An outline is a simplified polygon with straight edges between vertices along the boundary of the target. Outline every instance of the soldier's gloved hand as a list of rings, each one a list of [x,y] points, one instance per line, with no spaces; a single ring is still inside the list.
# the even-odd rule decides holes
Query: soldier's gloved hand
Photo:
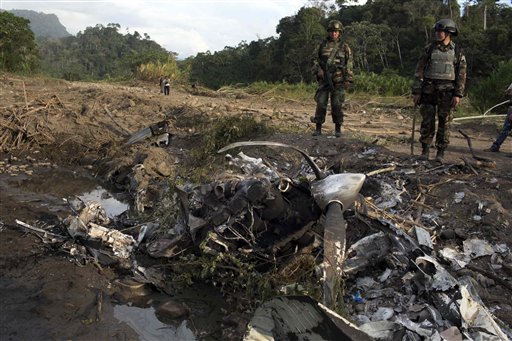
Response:
[[[317,73],[317,81],[319,81],[319,82],[324,80],[325,74],[324,76],[324,72],[321,68]]]
[[[420,104],[421,94],[414,94],[413,97],[413,102],[415,106],[419,105]]]
[[[453,96],[451,102],[451,106],[452,108],[456,108],[459,104],[461,99],[461,97],[455,96]]]
[[[342,85],[343,89],[347,90],[348,89],[350,88],[351,84],[349,81],[344,81]]]

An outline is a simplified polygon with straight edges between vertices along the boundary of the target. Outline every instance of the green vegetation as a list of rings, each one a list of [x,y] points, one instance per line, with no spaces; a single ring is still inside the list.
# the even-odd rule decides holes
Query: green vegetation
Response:
[[[411,79],[399,75],[391,70],[386,70],[380,74],[369,72],[361,72],[355,75],[355,81],[353,87],[348,90],[349,93],[369,95],[372,96],[402,96],[410,94]],[[298,100],[306,100],[310,101],[314,96],[317,86],[315,83],[298,82],[298,83],[257,81],[246,85],[238,85],[233,88],[251,94],[270,97],[279,97]],[[224,87],[219,90],[224,90]]]
[[[36,70],[39,65],[39,60],[37,48],[33,32],[29,29],[29,21],[7,12],[0,12],[0,71],[3,70],[11,72],[30,72]]]
[[[196,82],[200,85],[216,89],[245,83],[245,91],[262,95],[280,96],[294,99],[311,98],[315,87],[310,68],[311,59],[315,47],[327,34],[325,28],[328,20],[339,19],[344,25],[342,38],[353,50],[356,81],[349,93],[376,96],[401,96],[409,94],[409,83],[419,56],[424,46],[433,39],[432,25],[440,18],[452,17],[457,23],[460,33],[454,40],[463,47],[468,64],[468,77],[467,88],[474,108],[481,111],[499,101],[504,83],[510,80],[510,61],[512,57],[512,7],[489,0],[468,1],[461,9],[457,1],[391,0],[373,0],[359,6],[346,4],[345,0],[335,0],[335,6],[329,7],[325,1],[314,1],[303,7],[294,15],[282,18],[276,27],[277,36],[249,42],[243,41],[233,48],[229,46],[220,51],[201,53],[178,62],[175,53],[167,51],[145,34],[120,34],[120,24],[97,25],[77,34],[59,39],[37,39],[42,71],[49,76],[74,80],[104,80],[136,78],[155,82],[162,75],[170,76],[177,82]],[[2,12],[0,25],[0,70],[30,72],[37,69],[38,61],[33,35],[27,28],[27,20]],[[55,21],[53,16],[47,17],[35,14],[34,18]],[[33,30],[45,30],[32,23]]]
[[[385,70],[381,74],[362,72],[356,75],[353,88],[353,92],[361,92],[369,95],[388,96],[402,96],[410,94],[411,80],[397,74],[397,73],[390,70]]]
[[[309,99],[310,101],[316,90],[316,84],[301,82],[292,84],[284,82],[273,83],[269,83],[265,81],[259,81],[249,84],[245,90],[247,93],[270,97],[275,96],[288,98],[293,99]]]
[[[512,58],[507,61],[500,63],[497,68],[493,71],[489,77],[481,80],[477,83],[473,85],[469,94],[472,106],[480,112],[482,113],[493,106],[507,99],[504,94],[505,89],[507,88],[512,80]],[[494,109],[498,111],[503,111],[504,106]]]
[[[433,38],[432,25],[440,18],[454,17],[461,33],[454,41],[462,46],[468,61],[468,90],[480,80],[490,75],[499,63],[512,58],[512,26],[508,24],[512,19],[512,7],[487,0],[468,2],[463,12],[457,2],[413,0],[398,1],[386,0],[369,1],[363,6],[345,5],[345,1],[338,0],[336,9],[327,9],[320,0],[317,7],[302,7],[296,15],[281,19],[276,29],[279,37],[241,43],[235,47],[227,47],[221,51],[201,53],[187,61],[191,68],[191,77],[202,84],[215,89],[232,84],[262,81],[274,84],[281,82],[295,84],[303,82],[307,84],[314,81],[309,69],[314,47],[328,34],[325,30],[326,23],[332,19],[340,19],[344,26],[342,37],[353,50],[355,71],[365,81],[372,74],[384,74],[392,77],[396,82],[391,93],[401,95],[409,92],[398,75],[411,80],[420,52]],[[360,90],[368,89],[379,94],[387,94],[390,86],[378,87],[371,82],[364,82]],[[483,22],[484,12],[487,18],[485,29]]]
[[[257,264],[262,260],[256,261],[249,254],[240,253],[218,253],[207,249],[199,256],[191,255],[185,256],[176,261],[173,266],[177,275],[172,281],[177,285],[189,285],[194,282],[205,281],[216,285],[224,293],[234,297],[238,296],[238,303],[250,309],[255,309],[264,301],[283,292],[290,295],[309,295],[321,301],[321,286],[314,274],[316,264],[314,256],[310,255],[298,256],[290,263],[279,269],[277,264],[268,264],[268,272],[257,268]],[[205,249],[205,244],[200,247]]]
[[[221,117],[213,121],[204,122],[199,128],[202,138],[202,142],[199,147],[193,150],[192,155],[198,164],[204,164],[204,161],[216,154],[218,150],[227,145],[242,140],[246,140],[256,136],[260,136],[272,132],[265,122],[257,122],[254,117],[250,115],[243,114],[239,116],[233,116]]]
[[[143,65],[150,63],[157,65],[175,65],[175,54],[167,51],[155,42],[146,34],[142,37],[138,32],[123,35],[119,33],[120,25],[111,23],[106,26],[100,25],[89,27],[82,32],[78,33],[76,37],[72,36],[58,40],[49,40],[41,41],[40,47],[44,71],[51,76],[72,80],[97,80],[106,79],[133,78],[143,70],[142,74],[145,78],[147,74]]]

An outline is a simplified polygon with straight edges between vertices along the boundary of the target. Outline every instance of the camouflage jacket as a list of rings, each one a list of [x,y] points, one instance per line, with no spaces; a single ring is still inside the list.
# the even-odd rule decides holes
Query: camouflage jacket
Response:
[[[353,82],[353,59],[351,50],[347,44],[339,40],[335,41],[331,40],[328,38],[318,45],[312,59],[312,70],[313,79],[315,79],[319,71],[322,70],[326,73],[330,71],[333,83]],[[337,50],[332,59],[331,65],[327,65],[331,53],[336,46]]]
[[[457,47],[452,40],[447,46],[443,45],[442,43],[436,42],[430,44],[425,47],[417,65],[414,76],[414,81],[412,87],[412,94],[421,94],[423,86],[425,81],[431,81],[435,84],[441,84],[446,88],[447,85],[454,90],[454,96],[463,97],[464,95],[466,79],[467,67],[466,59],[461,48]],[[438,49],[440,51],[445,52],[451,49],[455,51],[455,60],[454,64],[455,76],[455,80],[451,81],[441,81],[434,79],[425,79],[425,73],[432,54],[433,49]]]

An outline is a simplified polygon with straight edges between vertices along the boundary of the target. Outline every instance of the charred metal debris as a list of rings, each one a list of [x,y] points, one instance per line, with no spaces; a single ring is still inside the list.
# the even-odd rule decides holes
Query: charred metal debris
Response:
[[[18,221],[19,225],[36,234],[47,244],[67,252],[78,265],[91,261],[100,265],[117,264],[130,271],[135,280],[152,285],[165,292],[172,290],[169,285],[179,277],[179,271],[199,271],[187,279],[203,277],[224,288],[226,293],[245,290],[253,310],[261,303],[247,327],[246,340],[273,340],[292,330],[299,339],[329,339],[330,335],[345,335],[340,324],[352,327],[352,339],[402,340],[507,340],[512,337],[512,329],[492,314],[506,305],[486,307],[479,295],[484,289],[495,285],[511,292],[512,256],[509,245],[489,242],[477,234],[469,235],[445,228],[446,211],[427,205],[424,200],[434,188],[466,180],[451,178],[436,183],[422,184],[414,179],[417,172],[449,172],[460,166],[447,165],[425,169],[416,161],[386,164],[383,168],[364,174],[333,174],[332,170],[322,169],[304,152],[280,143],[250,142],[227,146],[222,152],[238,147],[249,147],[253,145],[292,148],[304,156],[303,163],[295,174],[282,174],[276,164],[249,156],[242,151],[235,155],[225,154],[229,165],[238,171],[211,183],[178,185],[174,195],[182,217],[174,226],[164,226],[157,221],[135,225],[108,217],[96,202],[69,202],[75,213],[62,222],[63,229],[40,228]],[[293,309],[311,309],[311,325],[299,327],[300,323],[294,319]],[[472,219],[476,222],[491,211],[491,204],[476,200]],[[453,205],[473,199],[463,192],[454,192]],[[370,148],[356,157],[370,158],[375,153]],[[135,136],[142,139],[155,134],[151,129]],[[140,261],[143,255],[158,260],[158,264]],[[162,264],[172,264],[174,272],[163,271]],[[499,224],[509,227],[510,221],[506,216]],[[453,243],[441,243],[442,238],[452,238]],[[413,197],[410,189],[412,183],[418,194]],[[320,324],[328,331],[318,333]]]

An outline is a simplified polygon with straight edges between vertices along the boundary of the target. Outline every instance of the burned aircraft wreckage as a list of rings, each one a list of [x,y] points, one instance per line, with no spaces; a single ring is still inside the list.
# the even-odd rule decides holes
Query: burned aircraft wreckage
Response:
[[[435,250],[428,225],[408,223],[406,228],[385,212],[400,202],[402,192],[388,176],[378,176],[381,188],[379,202],[370,202],[358,194],[367,178],[372,177],[374,182],[378,171],[371,174],[335,174],[320,169],[306,153],[293,147],[275,142],[238,142],[222,149],[220,154],[239,147],[264,146],[292,149],[304,155],[304,163],[297,175],[290,177],[282,174],[268,163],[240,152],[236,156],[226,155],[229,164],[240,172],[208,184],[176,186],[175,192],[181,215],[174,227],[162,226],[158,223],[138,224],[122,233],[95,202],[74,203],[76,213],[64,221],[68,235],[52,233],[18,222],[35,233],[43,234],[48,243],[57,243],[79,262],[90,261],[119,264],[130,271],[135,279],[164,291],[166,278],[158,269],[139,265],[136,257],[142,253],[170,262],[190,254],[217,255],[224,254],[250,260],[256,266],[251,270],[263,274],[284,269],[300,257],[309,256],[313,259],[313,271],[308,275],[321,283],[321,303],[302,292],[300,283],[289,283],[274,290],[283,293],[263,303],[255,312],[246,329],[244,340],[338,340],[342,339],[417,340],[506,340],[512,337],[510,328],[494,317],[478,296],[477,287],[481,284],[471,276],[453,277],[443,264],[449,264],[452,270],[462,269],[476,257],[490,256],[496,268],[511,259],[509,245],[492,245],[475,238],[464,243],[464,250],[449,249]],[[347,243],[353,221],[367,230]],[[150,129],[136,136],[131,144],[141,140],[163,129]],[[398,169],[394,165],[391,171],[406,174],[411,169]],[[333,310],[344,311],[343,318]],[[511,286],[510,281],[504,280],[501,284]]]

